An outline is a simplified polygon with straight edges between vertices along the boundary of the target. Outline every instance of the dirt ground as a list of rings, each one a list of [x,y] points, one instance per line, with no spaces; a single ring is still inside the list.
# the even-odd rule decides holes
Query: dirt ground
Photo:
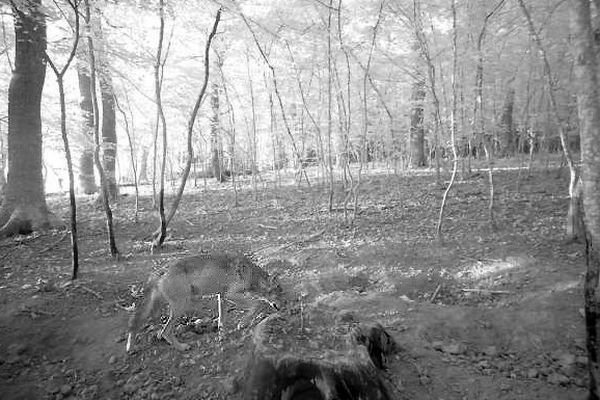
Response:
[[[271,272],[280,272],[284,288],[291,297],[301,298],[308,309],[352,314],[362,322],[378,321],[388,329],[402,349],[391,362],[386,377],[401,393],[402,399],[583,399],[586,392],[583,304],[584,247],[564,240],[564,224],[567,207],[567,172],[538,170],[530,177],[515,171],[496,172],[496,232],[489,229],[487,176],[482,173],[457,183],[450,196],[444,224],[444,243],[435,240],[435,227],[444,187],[435,184],[431,176],[398,176],[371,172],[363,179],[359,212],[353,224],[345,220],[343,211],[328,212],[326,188],[317,185],[276,187],[262,180],[255,199],[246,181],[239,195],[240,207],[233,207],[233,192],[229,184],[190,188],[173,223],[163,250],[151,254],[147,238],[157,225],[149,197],[142,197],[138,224],[133,221],[134,196],[123,196],[114,207],[120,261],[109,259],[102,212],[91,197],[79,198],[81,275],[76,282],[70,283],[70,239],[61,231],[0,241],[0,399],[240,399],[247,353],[248,330],[231,330],[221,342],[213,328],[200,333],[181,325],[177,337],[193,346],[184,354],[155,338],[161,322],[157,317],[140,333],[135,353],[124,353],[128,310],[150,272],[173,259],[201,251],[248,251]],[[50,207],[63,218],[69,216],[66,197],[50,197]],[[329,329],[322,321],[307,320],[308,332]],[[336,200],[342,202],[343,194],[337,193]]]

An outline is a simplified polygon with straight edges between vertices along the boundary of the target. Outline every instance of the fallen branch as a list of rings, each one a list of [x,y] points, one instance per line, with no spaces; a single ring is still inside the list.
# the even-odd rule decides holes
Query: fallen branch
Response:
[[[60,238],[56,241],[45,248],[39,251],[38,254],[42,254],[52,249],[56,246],[66,238],[69,231],[67,230],[65,230]]]
[[[276,253],[288,248],[294,245],[299,245],[314,241],[325,233],[325,229],[322,230],[312,235],[305,239],[290,242],[282,245],[278,247],[274,250],[269,253],[270,254]],[[255,252],[258,252],[268,248],[272,246],[268,245],[267,246],[261,247],[255,250]]]
[[[463,292],[473,293],[490,294],[511,294],[511,292],[510,291],[498,290],[478,289],[470,288],[464,288],[460,290]]]
[[[23,313],[36,314],[50,316],[54,316],[55,314],[56,313],[40,310],[34,309],[29,307],[25,307],[23,308],[19,311]]]
[[[100,300],[103,300],[103,297],[97,292],[87,287],[80,284],[78,285],[77,285],[74,287],[80,288],[89,293],[93,295]]]
[[[262,228],[264,229],[277,230],[278,228],[274,226],[270,226],[259,223],[258,222],[257,226]]]

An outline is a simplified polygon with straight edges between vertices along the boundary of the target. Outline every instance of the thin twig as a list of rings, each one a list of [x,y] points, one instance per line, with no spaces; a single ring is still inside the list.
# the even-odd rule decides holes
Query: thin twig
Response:
[[[434,302],[440,290],[442,285],[440,284],[438,284],[437,288],[435,290],[432,295],[430,299],[430,302]]]

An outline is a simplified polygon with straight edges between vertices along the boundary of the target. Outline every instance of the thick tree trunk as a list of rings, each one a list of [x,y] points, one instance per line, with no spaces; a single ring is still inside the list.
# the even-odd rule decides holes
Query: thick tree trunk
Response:
[[[9,86],[8,99],[8,177],[4,197],[0,211],[0,238],[20,233],[29,233],[35,230],[48,228],[51,224],[51,215],[46,204],[42,171],[41,97],[46,71],[45,51],[46,47],[46,31],[45,16],[41,9],[41,0],[32,0],[22,5],[13,4],[15,39],[15,52],[14,69]]]
[[[410,128],[409,147],[410,151],[411,165],[416,168],[425,166],[424,133],[424,128],[423,124],[424,118],[424,102],[426,94],[424,79],[418,79],[413,85],[411,97],[411,101],[412,109],[410,117]]]
[[[106,176],[109,195],[111,200],[115,200],[118,194],[118,188],[116,178],[116,163],[117,143],[116,128],[114,95],[113,90],[112,81],[107,68],[103,61],[100,62],[101,67],[99,75],[99,79],[101,95],[102,107],[102,162]]]
[[[599,398],[600,392],[600,368],[599,357],[600,345],[598,341],[598,311],[597,294],[600,271],[600,118],[600,104],[599,99],[597,58],[594,46],[590,16],[590,4],[588,0],[572,0],[573,34],[573,41],[575,49],[575,72],[577,84],[578,112],[582,154],[582,170],[581,179],[583,186],[583,202],[585,214],[587,269],[585,283],[585,307],[587,342],[589,377],[589,392],[588,399],[595,400]]]
[[[513,87],[509,87],[507,91],[500,120],[501,153],[502,155],[507,156],[513,155],[515,150],[514,146],[515,142],[513,128],[513,110],[514,106],[515,90]]]
[[[98,3],[93,3],[93,15],[91,23],[92,35],[94,40],[96,52],[95,57],[97,65],[99,86],[101,95],[102,113],[102,123],[101,127],[102,141],[102,164],[104,171],[108,191],[110,200],[115,200],[118,194],[118,188],[116,180],[116,159],[117,147],[116,124],[114,94],[112,80],[107,59],[107,46],[105,41],[101,22],[103,17]]]
[[[86,194],[93,194],[97,192],[98,188],[95,180],[93,140],[94,124],[94,116],[91,92],[91,79],[89,75],[89,68],[87,59],[83,50],[80,51],[84,54],[78,55],[79,59],[77,66],[80,96],[81,122],[81,132],[82,152],[79,158],[79,182],[80,190]]]
[[[5,143],[6,141],[5,137],[5,133],[0,129],[0,203],[4,193],[4,188],[6,184],[6,166],[7,156]]]

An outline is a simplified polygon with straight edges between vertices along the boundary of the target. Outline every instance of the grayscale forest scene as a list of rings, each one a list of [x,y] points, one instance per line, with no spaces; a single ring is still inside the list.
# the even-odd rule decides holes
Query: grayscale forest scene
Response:
[[[600,398],[600,0],[0,0],[0,400],[208,399],[261,400],[596,400]]]

